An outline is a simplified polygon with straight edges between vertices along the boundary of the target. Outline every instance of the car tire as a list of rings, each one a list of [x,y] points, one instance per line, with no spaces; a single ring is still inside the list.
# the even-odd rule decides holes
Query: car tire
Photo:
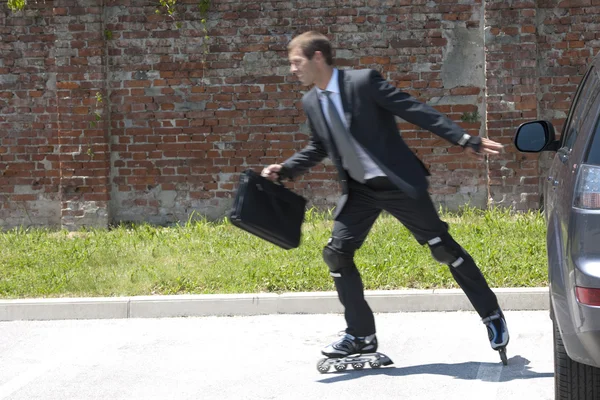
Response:
[[[564,347],[562,339],[556,322],[553,322],[554,330],[554,356],[555,378],[555,400],[589,400],[600,399],[600,369],[576,362],[569,358]]]

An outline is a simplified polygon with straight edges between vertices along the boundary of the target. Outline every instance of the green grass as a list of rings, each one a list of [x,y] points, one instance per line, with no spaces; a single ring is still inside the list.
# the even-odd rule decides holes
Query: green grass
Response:
[[[310,210],[303,228],[303,244],[297,249],[286,251],[243,232],[226,221],[219,223],[200,221],[169,228],[146,225],[122,226],[109,230],[92,230],[73,232],[38,229],[17,229],[0,233],[0,298],[147,295],[152,294],[279,292],[296,291],[329,291],[335,289],[321,256],[322,247],[326,244],[332,224],[328,215]],[[498,209],[487,211],[466,208],[460,214],[442,213],[442,218],[450,223],[452,235],[475,259],[492,287],[512,287],[545,286],[547,282],[545,227],[542,215],[535,212],[520,214]],[[457,287],[447,267],[433,260],[427,246],[421,247],[405,228],[393,218],[384,215],[378,220],[356,258],[367,289],[432,288],[448,288]]]

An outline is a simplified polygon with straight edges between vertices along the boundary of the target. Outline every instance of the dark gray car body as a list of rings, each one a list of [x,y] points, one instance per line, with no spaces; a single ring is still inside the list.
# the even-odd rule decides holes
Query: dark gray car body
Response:
[[[600,308],[581,304],[576,298],[575,287],[600,288],[600,211],[574,207],[574,197],[580,165],[589,162],[587,157],[598,127],[600,108],[600,61],[597,57],[581,83],[565,125],[559,148],[552,162],[546,181],[544,197],[548,231],[547,236],[548,259],[552,314],[559,328],[568,355],[573,360],[600,368]]]
[[[544,192],[544,209],[547,225],[547,245],[551,316],[557,326],[568,356],[573,360],[594,367],[600,367],[600,307],[585,305],[578,300],[575,287],[600,288],[600,209],[586,209],[578,207],[575,203],[575,195],[581,164],[600,165],[600,59],[596,56],[579,86],[568,114],[560,140],[555,141],[552,124],[546,122],[547,134],[544,150],[556,151],[545,179]]]

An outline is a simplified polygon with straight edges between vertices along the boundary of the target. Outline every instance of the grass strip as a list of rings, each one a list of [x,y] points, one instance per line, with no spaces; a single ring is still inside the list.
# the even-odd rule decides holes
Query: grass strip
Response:
[[[309,210],[303,229],[303,244],[297,249],[286,251],[242,231],[227,222],[189,221],[185,224],[172,227],[159,227],[146,224],[118,226],[112,229],[82,230],[74,232],[39,229],[16,229],[0,233],[0,298],[126,296],[160,294],[194,294],[323,291],[335,290],[320,253],[329,236],[332,225],[330,214]],[[513,213],[505,209],[481,210],[464,207],[459,213],[441,212],[442,219],[450,223],[452,236],[475,258],[491,287],[534,287],[547,285],[546,229],[543,216],[537,212]],[[453,288],[457,287],[447,267],[433,260],[427,246],[421,247],[405,228],[389,215],[381,215],[355,259],[367,289],[436,288]]]

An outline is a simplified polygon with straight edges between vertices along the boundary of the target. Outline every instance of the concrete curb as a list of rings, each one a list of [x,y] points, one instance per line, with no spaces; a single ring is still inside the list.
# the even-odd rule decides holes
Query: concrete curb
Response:
[[[193,295],[116,297],[118,298],[70,298],[0,300],[0,321],[27,320],[102,319],[181,317],[200,316],[221,316],[275,314],[310,314],[341,313],[342,309],[335,292],[313,292],[309,293]],[[437,289],[435,290],[394,290],[366,291],[365,295],[374,312],[473,311],[472,307],[461,289]],[[548,288],[500,288],[494,289],[503,310],[547,310],[549,306]]]

